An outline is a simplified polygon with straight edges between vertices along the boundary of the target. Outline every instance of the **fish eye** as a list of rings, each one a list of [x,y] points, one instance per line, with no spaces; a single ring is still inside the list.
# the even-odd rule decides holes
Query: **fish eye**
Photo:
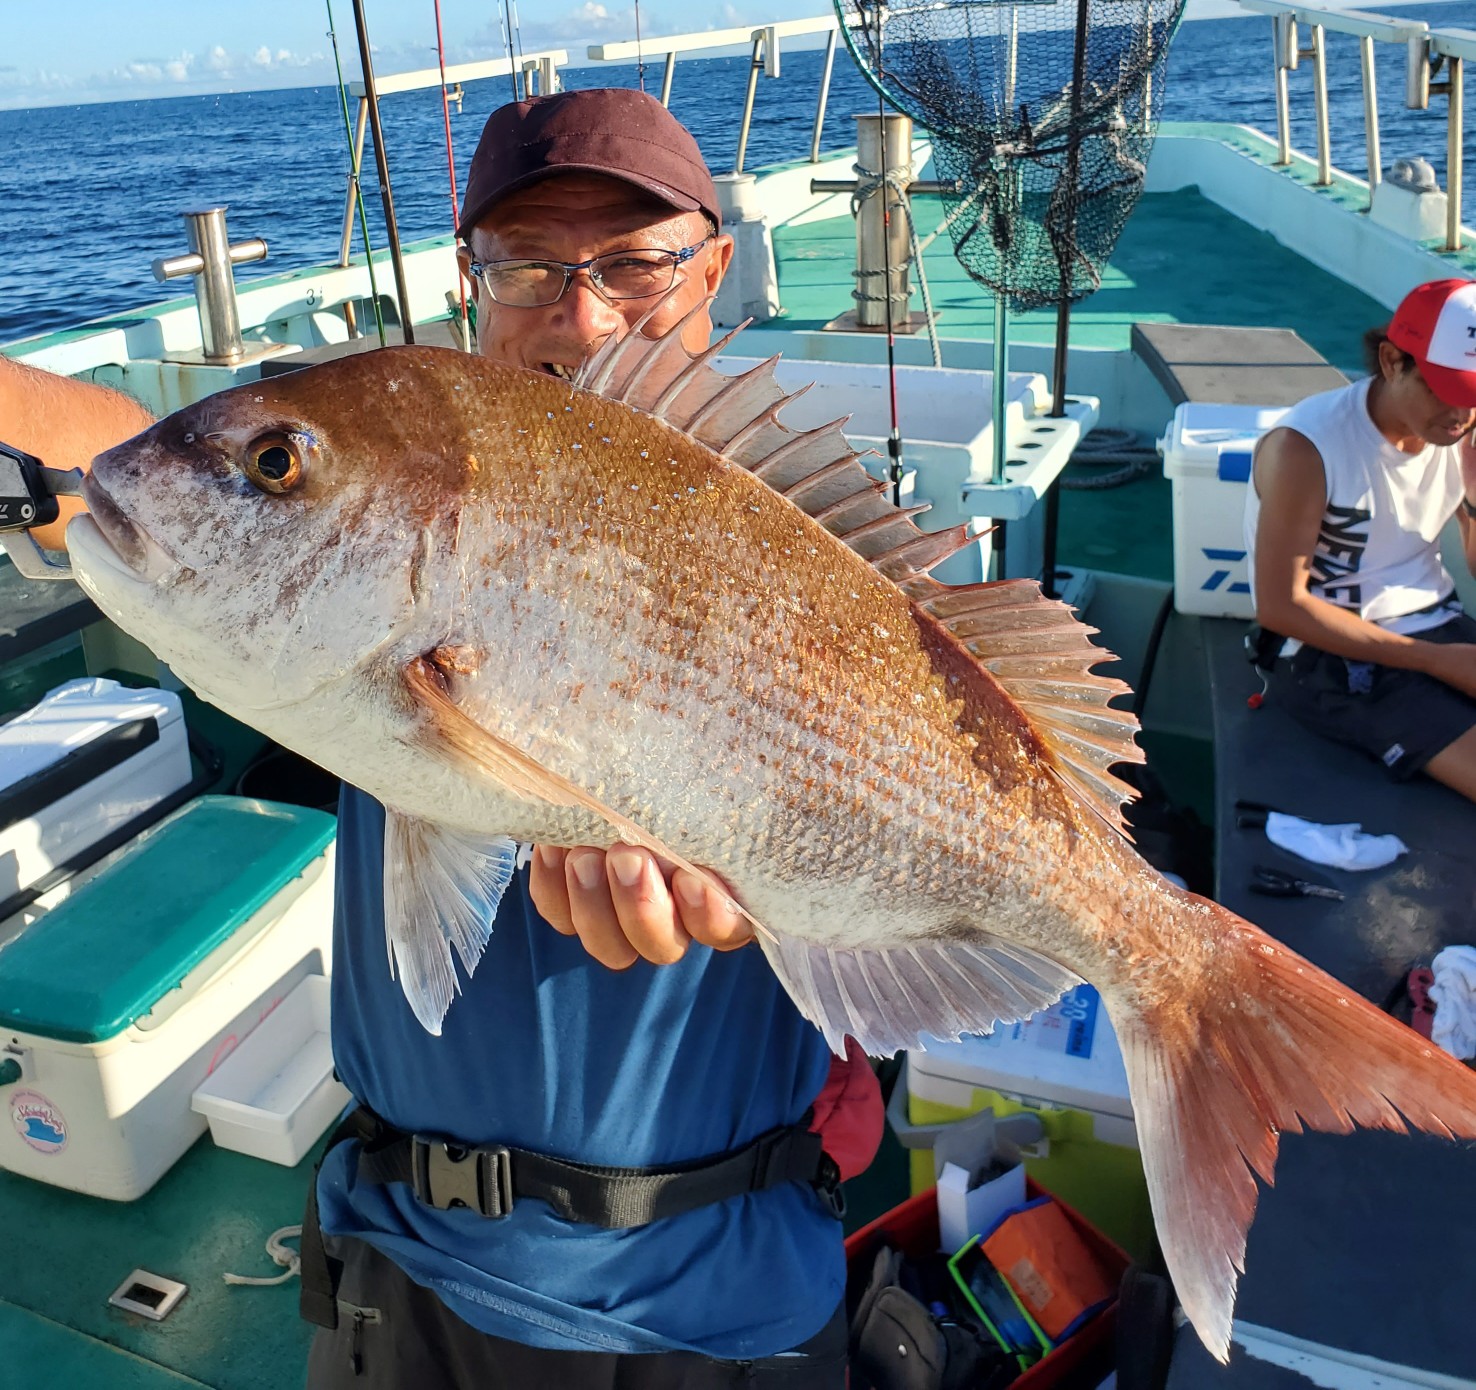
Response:
[[[249,446],[243,470],[251,483],[262,491],[273,494],[283,494],[298,486],[303,477],[303,464],[301,452],[296,442],[290,437],[278,434],[270,434],[257,439]]]

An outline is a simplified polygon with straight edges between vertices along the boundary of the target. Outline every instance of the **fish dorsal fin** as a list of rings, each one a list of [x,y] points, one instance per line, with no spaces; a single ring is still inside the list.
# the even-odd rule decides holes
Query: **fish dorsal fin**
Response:
[[[576,375],[574,384],[657,417],[750,471],[811,516],[911,595],[934,566],[974,541],[963,524],[937,533],[922,532],[911,519],[927,507],[899,508],[886,496],[887,485],[867,472],[842,432],[847,416],[809,430],[793,430],[779,422],[776,415],[807,388],[787,394],[774,378],[776,356],[739,375],[721,374],[711,363],[745,325],[733,330],[700,354],[691,352],[682,341],[684,327],[707,306],[701,302],[659,339],[646,339],[640,329],[656,310],[649,311],[622,340],[608,339]]]
[[[786,394],[774,378],[775,356],[738,376],[719,373],[711,362],[745,325],[733,330],[702,353],[693,353],[681,342],[684,329],[706,306],[701,302],[662,337],[648,340],[640,331],[659,305],[620,340],[607,339],[575,378],[575,385],[656,416],[753,473],[816,520],[889,579],[999,683],[1029,719],[1052,756],[1054,770],[1083,803],[1124,834],[1121,806],[1135,791],[1108,771],[1114,762],[1145,760],[1134,740],[1139,721],[1129,712],[1111,707],[1108,700],[1129,690],[1124,682],[1090,674],[1090,667],[1113,656],[1089,642],[1091,632],[1064,603],[1046,599],[1033,581],[1015,580],[966,586],[946,586],[929,577],[935,565],[975,541],[964,524],[935,533],[923,532],[912,519],[926,507],[899,508],[886,495],[886,484],[871,477],[841,431],[847,417],[807,431],[792,431],[777,420],[778,411],[803,392]]]
[[[1000,685],[1031,722],[1032,727],[1053,756],[1055,771],[1082,802],[1121,833],[1126,833],[1120,807],[1137,794],[1133,788],[1110,773],[1113,763],[1146,761],[1134,738],[1140,724],[1133,712],[1111,706],[1108,701],[1131,690],[1124,681],[1091,674],[1091,667],[1114,656],[1089,640],[1096,630],[1082,623],[1067,604],[1044,597],[1035,580],[1009,580],[965,586],[947,586],[923,576],[927,594],[913,593],[914,608],[937,625]]]

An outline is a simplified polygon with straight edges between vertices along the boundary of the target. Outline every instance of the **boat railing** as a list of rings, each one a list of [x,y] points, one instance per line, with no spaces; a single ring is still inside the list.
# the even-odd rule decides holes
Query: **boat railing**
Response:
[[[1461,186],[1463,171],[1463,62],[1476,56],[1476,33],[1458,30],[1433,30],[1423,21],[1282,0],[1238,0],[1242,8],[1272,18],[1279,167],[1292,164],[1289,76],[1306,59],[1312,63],[1316,140],[1317,187],[1333,184],[1325,39],[1327,30],[1359,39],[1370,207],[1382,176],[1375,62],[1375,44],[1396,44],[1406,49],[1406,108],[1428,110],[1431,94],[1448,97],[1447,126],[1446,252],[1462,249]],[[1308,28],[1311,42],[1303,48],[1298,26]],[[1446,77],[1434,81],[1443,67]]]
[[[590,61],[616,63],[642,62],[647,57],[665,57],[660,100],[669,106],[675,65],[678,55],[694,56],[717,49],[748,46],[750,51],[749,72],[735,158],[732,173],[743,173],[759,75],[779,79],[781,71],[781,41],[786,38],[826,34],[826,49],[811,138],[810,163],[818,163],[821,137],[830,86],[839,22],[834,16],[781,21],[757,27],[744,27],[660,37],[637,42],[625,41],[588,46],[586,53]]]
[[[444,86],[449,100],[455,101],[460,109],[464,83],[485,78],[511,77],[516,95],[525,96],[558,91],[558,68],[568,64],[567,49],[539,51],[525,55],[397,73],[375,79],[376,98],[396,93]],[[369,104],[366,85],[360,78],[348,83],[348,94],[358,102],[337,265],[348,266],[355,211],[355,197],[362,163]]]

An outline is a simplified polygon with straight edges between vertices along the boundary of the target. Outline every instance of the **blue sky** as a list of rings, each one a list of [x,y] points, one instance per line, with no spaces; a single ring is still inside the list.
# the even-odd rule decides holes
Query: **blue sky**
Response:
[[[48,5],[25,0],[0,0],[0,109],[319,84],[334,79],[324,0],[255,0],[234,4],[203,4],[196,0],[65,0]],[[629,0],[517,0],[523,50],[562,46],[582,60],[584,43],[634,38],[634,10]],[[640,15],[643,34],[686,32],[831,13],[827,0],[641,0]],[[379,74],[435,65],[435,0],[367,0],[368,21]],[[498,27],[502,0],[440,0],[447,63],[501,57],[504,50]],[[357,51],[351,0],[334,0],[333,9],[346,75],[358,75]],[[1190,13],[1204,16],[1238,12],[1227,0],[1190,0]],[[1368,8],[1388,8],[1388,0]]]

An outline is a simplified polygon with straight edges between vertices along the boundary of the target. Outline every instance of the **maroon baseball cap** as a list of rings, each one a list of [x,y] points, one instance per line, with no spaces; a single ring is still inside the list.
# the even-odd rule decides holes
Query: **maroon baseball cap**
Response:
[[[657,99],[633,89],[601,88],[562,92],[511,103],[496,109],[487,121],[470,167],[458,230],[463,238],[502,198],[552,175],[576,171],[609,176],[629,183],[678,211],[703,211],[718,225],[721,220],[714,183],[693,137]]]

